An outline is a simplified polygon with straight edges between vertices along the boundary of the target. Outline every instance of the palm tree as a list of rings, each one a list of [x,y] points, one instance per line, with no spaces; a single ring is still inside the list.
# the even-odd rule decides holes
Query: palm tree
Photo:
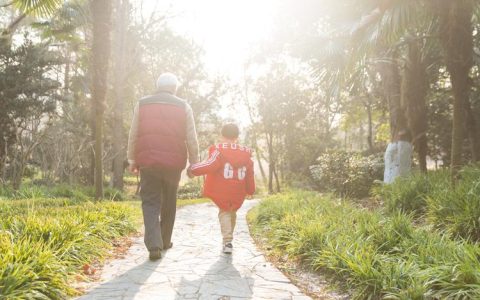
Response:
[[[430,30],[429,24],[418,21],[424,19],[423,7],[417,3],[398,2],[395,10],[388,10],[386,5],[374,7],[373,11],[366,11],[360,22],[353,27],[336,34],[337,39],[322,43],[320,54],[320,63],[317,67],[319,78],[324,82],[329,82],[333,89],[338,91],[340,86],[352,93],[360,93],[367,97],[373,97],[369,94],[373,90],[374,74],[379,73],[382,80],[380,89],[389,112],[390,120],[391,138],[393,139],[397,132],[410,128],[415,136],[415,144],[422,170],[426,171],[427,140],[426,136],[427,118],[426,101],[428,82],[427,70],[429,65],[427,61],[432,55],[424,50],[429,49],[426,36]],[[408,27],[413,28],[413,32],[406,31]],[[425,75],[421,80],[417,80],[421,75]],[[367,113],[370,106],[366,105]],[[366,87],[361,90],[357,87]]]
[[[463,165],[462,156],[462,150],[465,137],[464,127],[466,117],[465,113],[470,107],[469,94],[470,88],[469,84],[470,80],[469,73],[473,65],[473,32],[472,19],[474,12],[474,2],[470,0],[460,0],[456,1],[446,0],[426,0],[422,1],[410,0],[385,0],[361,21],[356,31],[369,30],[376,27],[370,37],[378,37],[381,30],[395,34],[403,29],[414,27],[419,21],[426,21],[432,24],[436,22],[437,32],[444,54],[444,61],[450,74],[454,99],[453,115],[451,168],[452,180],[456,180],[459,168]],[[478,136],[474,134],[471,138],[474,152],[478,151]],[[413,44],[409,44],[411,58],[419,59]],[[470,115],[470,123],[475,123],[475,119]],[[415,16],[418,12],[422,12],[423,16]],[[422,94],[424,89],[419,90]],[[417,127],[422,128],[424,124]],[[417,64],[422,62],[417,60]]]
[[[110,38],[112,10],[112,5],[111,0],[90,0],[90,5],[93,21],[93,25],[92,64],[92,69],[93,73],[92,80],[92,104],[94,109],[95,121],[95,144],[94,148],[95,156],[95,198],[99,199],[103,197],[103,124],[105,105],[105,100],[107,88],[107,77],[110,53]]]
[[[412,0],[406,1],[390,0],[383,3],[387,3],[383,8],[384,11],[394,11],[403,5],[417,6],[423,2],[423,6],[430,15],[425,17],[433,22],[438,18],[438,34],[442,49],[444,53],[444,61],[450,74],[454,99],[453,114],[451,168],[452,179],[454,182],[463,163],[462,158],[465,135],[465,123],[466,117],[465,112],[470,106],[469,93],[470,95],[470,80],[469,75],[470,71],[473,66],[473,29],[472,20],[474,12],[474,2],[471,0],[432,0],[416,1]],[[479,143],[477,140],[478,136],[474,135],[471,137],[473,148],[476,148]]]
[[[58,9],[64,1],[60,0],[13,0],[2,6],[3,8],[11,6],[16,8],[22,13],[17,17],[2,31],[1,36],[2,39],[8,39],[15,31],[19,26],[22,20],[24,20],[28,15],[45,16],[50,15]]]
[[[470,79],[469,75],[470,71],[473,66],[473,30],[472,19],[474,10],[474,6],[472,0],[458,0],[454,1],[444,0],[439,0],[436,6],[440,24],[440,39],[445,55],[445,62],[451,77],[453,94],[454,95],[453,112],[452,144],[451,163],[451,172],[452,180],[455,181],[458,176],[458,172],[462,165],[462,152],[465,136],[465,130],[464,130],[466,115],[465,116],[466,105],[470,106],[469,93],[470,95]]]

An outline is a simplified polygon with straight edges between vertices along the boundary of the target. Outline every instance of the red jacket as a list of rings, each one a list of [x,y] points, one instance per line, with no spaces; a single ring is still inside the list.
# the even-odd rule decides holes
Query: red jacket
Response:
[[[227,211],[239,209],[243,203],[246,195],[253,195],[255,191],[255,187],[253,163],[251,156],[252,151],[248,148],[237,144],[221,143],[210,147],[208,160],[193,165],[191,168],[192,173],[197,176],[202,175],[206,175],[206,177],[203,191],[205,196],[212,199],[219,208]]]

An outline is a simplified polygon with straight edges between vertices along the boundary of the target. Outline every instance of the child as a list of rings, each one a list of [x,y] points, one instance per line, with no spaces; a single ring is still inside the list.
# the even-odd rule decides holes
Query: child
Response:
[[[231,254],[233,249],[232,243],[233,237],[233,233],[236,222],[236,213],[243,203],[246,195],[253,195],[255,191],[255,186],[253,164],[251,157],[252,150],[236,143],[239,135],[239,128],[234,124],[227,124],[223,126],[221,133],[222,137],[220,144],[214,145],[209,148],[209,157],[206,161],[195,164],[190,167],[188,171],[190,176],[195,176],[206,175],[204,187],[204,195],[213,200],[215,204],[219,207],[219,218],[223,240],[223,252],[227,254]]]

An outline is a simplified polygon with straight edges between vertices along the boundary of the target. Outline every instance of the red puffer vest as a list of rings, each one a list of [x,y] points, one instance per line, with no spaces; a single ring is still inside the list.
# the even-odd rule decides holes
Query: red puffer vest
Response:
[[[139,101],[139,117],[138,132],[135,150],[135,160],[140,167],[157,167],[175,170],[182,170],[186,167],[187,157],[186,134],[186,102],[176,96],[166,93],[161,93],[156,95],[144,98]]]

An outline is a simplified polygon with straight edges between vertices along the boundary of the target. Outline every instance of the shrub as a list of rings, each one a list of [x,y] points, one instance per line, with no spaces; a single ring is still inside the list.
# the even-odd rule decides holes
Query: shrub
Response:
[[[449,181],[449,174],[445,171],[431,172],[428,175],[420,173],[415,173],[407,177],[402,177],[398,178],[391,184],[386,184],[374,187],[372,190],[373,195],[382,199],[386,208],[389,213],[393,213],[399,210],[406,213],[413,213],[417,215],[421,215],[425,212],[427,204],[426,199],[431,192],[436,189],[441,188],[443,189],[442,185],[448,185]]]
[[[70,283],[74,278],[75,274],[79,274],[82,267],[96,259],[101,259],[107,255],[113,239],[135,231],[135,223],[137,216],[137,209],[128,204],[105,201],[95,203],[69,199],[31,199],[27,200],[18,200],[0,201],[0,299],[64,299],[77,292],[70,287]]]
[[[393,183],[389,185],[382,185],[373,189],[373,194],[379,197],[384,201],[385,207],[387,212],[393,214],[399,211],[406,213],[413,213],[417,216],[425,216],[428,223],[439,229],[444,230],[456,237],[460,238],[469,239],[473,241],[480,241],[480,169],[477,167],[468,167],[460,172],[461,178],[455,185],[451,184],[448,170],[431,172],[426,175],[422,174],[417,174],[404,178],[399,178]]]
[[[51,198],[67,198],[80,201],[84,201],[95,198],[95,191],[93,187],[78,186],[76,185],[60,184],[51,186],[43,185],[24,184],[19,190],[15,191],[9,188],[0,188],[0,197],[12,199],[28,199]],[[116,189],[107,186],[104,190],[104,199],[119,201],[126,199],[124,193]]]
[[[178,199],[192,199],[201,198],[202,196],[202,183],[201,179],[193,179],[195,180],[190,180],[185,184],[183,185],[178,189],[177,196]]]
[[[461,180],[454,186],[449,184],[445,184],[434,189],[427,196],[428,209],[427,214],[427,218],[430,223],[441,229],[445,229],[455,236],[476,241],[480,241],[480,169],[471,167],[464,169],[461,173]]]
[[[352,197],[359,198],[368,196],[371,188],[375,180],[381,180],[383,177],[383,171],[384,167],[382,158],[378,155],[364,156],[358,153],[353,153],[337,151],[331,151],[320,156],[317,160],[317,164],[310,167],[311,175],[319,190],[325,192],[333,192],[344,197]]]
[[[411,217],[398,211],[386,217],[377,211],[369,211],[357,208],[346,202],[339,202],[314,193],[294,192],[286,194],[269,197],[249,214],[254,234],[266,237],[270,245],[281,254],[286,253],[295,260],[299,258],[308,266],[315,270],[319,270],[343,281],[357,299],[477,299],[480,295],[480,246],[461,241],[450,240],[445,236],[426,227],[413,227]]]

